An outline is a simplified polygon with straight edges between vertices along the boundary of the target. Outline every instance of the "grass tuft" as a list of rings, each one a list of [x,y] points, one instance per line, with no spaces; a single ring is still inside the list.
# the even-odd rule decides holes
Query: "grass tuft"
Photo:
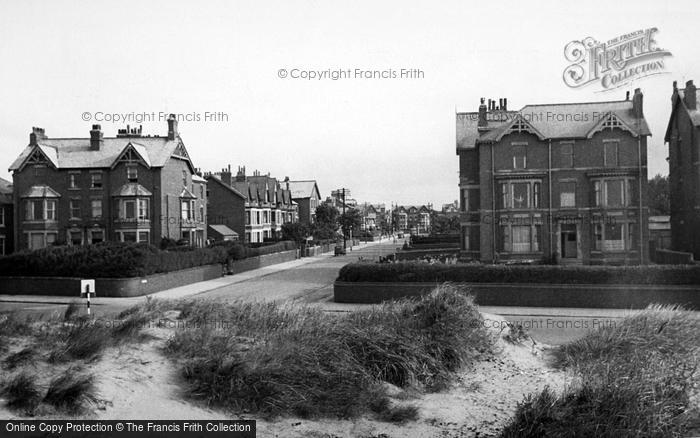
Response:
[[[555,365],[573,370],[580,383],[567,392],[557,397],[549,389],[527,398],[519,407],[515,417],[502,433],[501,437],[542,436],[596,436],[625,437],[648,436],[652,437],[685,436],[687,424],[683,419],[690,406],[690,396],[695,384],[700,363],[700,316],[677,307],[651,306],[645,310],[612,325],[606,326],[576,341],[561,347],[554,353]]]
[[[179,304],[180,316],[193,330],[178,330],[166,348],[171,355],[184,359],[182,373],[192,396],[204,399],[210,404],[259,413],[272,417],[280,415],[297,415],[303,417],[327,416],[349,418],[371,411],[387,421],[403,421],[417,416],[416,408],[391,408],[386,393],[378,383],[387,382],[401,387],[414,386],[427,389],[445,387],[455,371],[492,350],[493,340],[481,323],[481,317],[466,290],[444,284],[427,296],[413,300],[406,300],[344,315],[329,315],[316,308],[294,307],[272,303],[247,303],[225,304],[213,301],[190,301]]]
[[[84,374],[79,368],[71,367],[51,381],[47,393],[44,398],[43,402],[56,408],[70,412],[77,412],[82,410],[87,404],[96,401],[94,377],[88,374]]]
[[[35,410],[41,399],[40,391],[36,383],[37,377],[23,371],[7,379],[3,384],[0,393],[7,401],[7,406],[13,409],[23,410],[31,414]]]
[[[23,365],[33,361],[37,357],[38,353],[36,349],[30,346],[8,356],[3,360],[3,367],[6,369],[11,370],[21,365]]]

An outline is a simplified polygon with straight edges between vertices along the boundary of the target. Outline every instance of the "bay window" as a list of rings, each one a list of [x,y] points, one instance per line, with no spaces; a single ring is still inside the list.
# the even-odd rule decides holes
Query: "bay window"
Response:
[[[56,209],[57,201],[54,199],[28,199],[25,204],[25,220],[30,221],[56,221]]]
[[[504,209],[528,209],[541,207],[541,181],[524,180],[526,181],[508,181],[500,183],[500,189],[499,208]]]

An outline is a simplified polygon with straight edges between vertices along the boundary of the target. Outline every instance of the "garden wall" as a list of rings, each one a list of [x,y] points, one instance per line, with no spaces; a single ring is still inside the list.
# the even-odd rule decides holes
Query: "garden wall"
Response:
[[[630,285],[578,284],[460,283],[456,283],[470,288],[477,304],[485,306],[559,307],[598,308],[644,308],[651,303],[666,304],[681,304],[691,309],[700,310],[700,287],[692,285]],[[334,285],[334,301],[342,303],[379,303],[383,301],[410,296],[417,296],[428,293],[438,284],[434,282],[346,282],[336,281]]]

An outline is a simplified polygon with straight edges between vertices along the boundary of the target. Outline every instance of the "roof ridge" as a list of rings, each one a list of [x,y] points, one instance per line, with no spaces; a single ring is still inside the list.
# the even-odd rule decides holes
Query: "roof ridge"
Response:
[[[607,101],[585,102],[574,102],[552,103],[546,103],[528,104],[522,107],[519,111],[520,111],[524,108],[532,106],[543,106],[566,105],[592,105],[599,104],[620,103],[627,102],[632,103],[633,100],[625,99],[623,100],[611,100]]]

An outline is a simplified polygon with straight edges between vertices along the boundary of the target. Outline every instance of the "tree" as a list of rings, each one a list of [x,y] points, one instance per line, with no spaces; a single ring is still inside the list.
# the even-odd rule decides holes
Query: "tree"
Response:
[[[282,233],[285,240],[291,240],[297,242],[302,242],[306,240],[306,238],[310,236],[310,230],[308,226],[304,223],[297,222],[295,223],[286,223],[282,225]]]
[[[346,209],[346,212],[340,216],[340,222],[342,230],[345,235],[349,235],[351,230],[358,230],[362,222],[362,215],[358,210],[354,208]]]
[[[648,207],[649,205],[651,215],[670,215],[670,194],[668,177],[658,174],[648,181]]]
[[[339,226],[339,211],[331,205],[327,204],[322,204],[315,209],[315,220],[312,231],[315,238],[320,240],[331,239],[335,238],[337,230]]]

